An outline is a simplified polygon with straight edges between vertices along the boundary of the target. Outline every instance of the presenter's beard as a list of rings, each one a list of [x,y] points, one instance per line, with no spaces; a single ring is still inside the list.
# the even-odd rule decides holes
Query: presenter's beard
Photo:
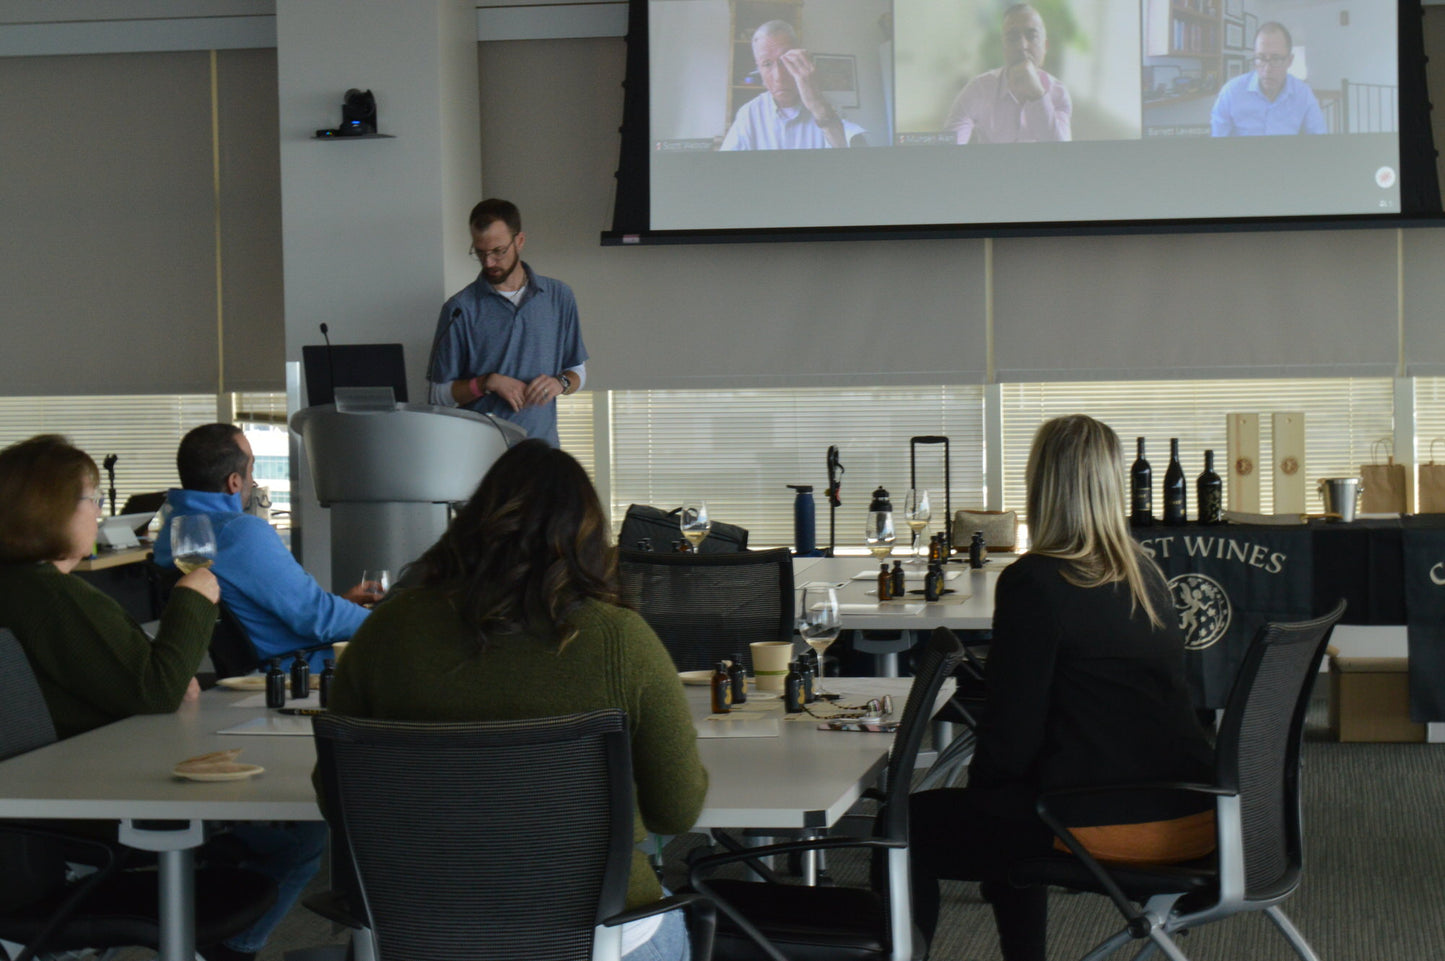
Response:
[[[508,265],[498,267],[484,266],[483,271],[483,276],[489,284],[496,286],[507,280],[518,266],[519,257],[514,256]]]

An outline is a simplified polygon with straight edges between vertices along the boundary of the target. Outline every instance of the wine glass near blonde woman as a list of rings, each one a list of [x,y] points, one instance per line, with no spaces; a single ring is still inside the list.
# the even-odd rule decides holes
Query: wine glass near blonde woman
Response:
[[[711,524],[708,513],[708,507],[706,501],[691,501],[683,504],[679,516],[680,531],[691,547],[693,553],[698,553],[702,542],[710,532]]]

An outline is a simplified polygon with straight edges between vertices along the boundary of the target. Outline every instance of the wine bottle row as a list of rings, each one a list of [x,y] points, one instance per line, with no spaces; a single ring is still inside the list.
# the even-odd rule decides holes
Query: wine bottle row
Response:
[[[1170,460],[1163,479],[1162,492],[1163,513],[1162,523],[1167,526],[1185,525],[1188,521],[1187,486],[1184,471],[1179,458],[1179,442],[1177,438],[1170,438]],[[1158,522],[1153,513],[1153,472],[1145,452],[1145,438],[1139,437],[1137,441],[1137,457],[1130,469],[1131,524],[1135,526],[1151,526]],[[1207,449],[1204,453],[1204,469],[1196,479],[1197,523],[1209,525],[1222,523],[1223,501],[1223,486],[1221,478],[1214,470],[1214,452]]]

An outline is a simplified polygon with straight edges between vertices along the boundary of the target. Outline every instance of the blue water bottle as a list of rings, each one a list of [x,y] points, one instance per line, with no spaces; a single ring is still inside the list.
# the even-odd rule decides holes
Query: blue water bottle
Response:
[[[815,511],[812,485],[799,485],[789,484],[788,487],[796,491],[794,506],[794,556],[823,556],[816,546]]]

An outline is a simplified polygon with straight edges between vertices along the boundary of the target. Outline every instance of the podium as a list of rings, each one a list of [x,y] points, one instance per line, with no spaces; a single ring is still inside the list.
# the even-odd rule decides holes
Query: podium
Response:
[[[360,580],[365,569],[387,568],[395,575],[434,543],[447,528],[450,505],[470,498],[485,473],[502,453],[527,434],[513,423],[462,409],[403,403],[349,405],[344,402],[304,408],[291,417],[291,428],[301,436],[319,504],[330,511],[333,590],[342,591]]]

